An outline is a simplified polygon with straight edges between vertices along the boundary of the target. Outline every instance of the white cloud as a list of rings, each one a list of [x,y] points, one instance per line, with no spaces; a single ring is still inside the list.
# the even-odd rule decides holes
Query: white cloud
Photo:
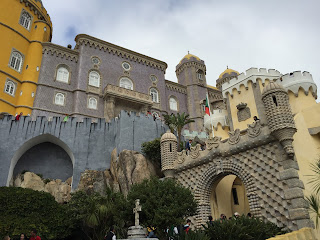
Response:
[[[253,1],[249,0],[241,1],[236,0],[220,1],[199,0],[195,1],[187,0],[92,0],[88,1],[80,0],[43,0],[44,5],[50,15],[53,22],[53,42],[65,46],[70,43],[74,45],[75,34],[85,33],[104,40],[158,59],[168,63],[166,78],[176,82],[175,67],[188,50],[205,61],[207,68],[207,80],[209,85],[215,85],[215,81],[219,75],[228,66],[240,72],[252,67],[274,68],[283,73],[299,70],[308,71],[313,74],[314,80],[320,87],[320,70],[318,62],[320,51],[318,44],[320,40],[320,33],[318,29],[320,18],[318,11],[320,4],[315,0],[308,1],[288,0]]]

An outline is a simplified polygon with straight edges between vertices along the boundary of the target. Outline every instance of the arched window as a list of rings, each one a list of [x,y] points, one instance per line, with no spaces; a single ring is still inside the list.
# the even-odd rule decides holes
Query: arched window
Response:
[[[61,93],[57,93],[55,96],[55,104],[60,105],[64,105],[65,101],[65,95]]]
[[[97,109],[97,99],[93,97],[90,97],[89,100],[88,104],[88,108],[93,109]]]
[[[67,68],[63,67],[59,67],[57,71],[57,75],[56,80],[62,82],[68,83],[69,81],[69,70]]]
[[[99,73],[95,71],[91,71],[89,74],[89,85],[97,87],[100,87],[100,75]]]
[[[158,91],[154,88],[151,88],[150,90],[150,94],[152,98],[152,101],[158,103],[159,101],[158,95]]]
[[[198,70],[197,73],[197,78],[200,80],[204,80],[204,74],[202,70]]]
[[[176,99],[172,97],[170,97],[169,102],[170,110],[177,111],[178,109],[178,104]]]
[[[133,90],[133,84],[131,80],[128,78],[124,77],[120,79],[120,87],[128,89]]]
[[[25,11],[22,11],[19,23],[28,30],[30,30],[31,22],[32,18],[30,14]]]
[[[15,92],[16,86],[13,81],[7,80],[6,84],[5,85],[5,92],[13,96],[14,96]]]
[[[22,55],[17,51],[13,51],[11,55],[10,61],[10,65],[11,67],[19,72],[21,71],[21,70],[23,59]]]

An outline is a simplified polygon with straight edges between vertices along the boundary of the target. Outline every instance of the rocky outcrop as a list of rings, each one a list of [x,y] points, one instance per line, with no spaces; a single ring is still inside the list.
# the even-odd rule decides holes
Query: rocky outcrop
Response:
[[[71,194],[71,184],[72,180],[70,177],[66,182],[62,182],[62,181],[58,179],[56,180],[52,180],[48,182],[36,174],[31,172],[26,172],[26,173],[18,175],[15,180],[14,182],[14,186],[16,187],[29,188],[34,190],[47,192],[51,194],[55,199],[57,202],[62,203],[69,201],[71,197],[70,192]]]
[[[130,190],[131,186],[144,180],[157,175],[158,169],[148,160],[144,156],[138,152],[129,150],[123,150],[118,156],[116,148],[112,152],[110,169],[106,169],[105,171],[87,170],[81,174],[81,178],[77,190],[83,190],[90,194],[94,192],[104,195],[108,186],[115,191],[120,191],[126,196]],[[65,182],[58,179],[56,180],[44,180],[36,174],[31,172],[27,172],[19,175],[13,180],[13,186],[25,188],[29,188],[35,190],[47,192],[54,196],[57,202],[62,203],[69,201],[71,197],[71,188],[72,178],[70,178]]]
[[[123,150],[118,157],[116,148],[114,149],[111,156],[111,160],[110,169],[103,171],[87,170],[81,174],[80,182],[78,188],[80,190],[84,190],[89,193],[94,192],[98,192],[104,195],[106,187],[109,187],[115,191],[119,191],[126,195],[127,195],[132,185],[138,183],[142,182],[144,180],[156,175],[156,169],[153,164],[142,155],[138,152],[129,150]]]

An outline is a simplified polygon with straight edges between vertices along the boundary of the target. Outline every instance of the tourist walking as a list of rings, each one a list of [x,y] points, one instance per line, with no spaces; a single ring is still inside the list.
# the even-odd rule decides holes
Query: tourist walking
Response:
[[[21,233],[20,236],[19,240],[25,240],[26,238],[25,239],[25,234]]]
[[[184,225],[184,230],[186,233],[187,235],[190,230],[191,222],[191,221],[192,220],[188,219],[186,225]]]
[[[8,236],[6,236],[2,239],[5,240],[9,240],[12,239]]]
[[[20,114],[16,115],[15,120],[18,121],[21,119],[19,118],[23,115],[22,111]]]
[[[107,240],[116,240],[116,238],[114,226],[111,226],[109,231],[107,235],[106,235],[104,239]]]

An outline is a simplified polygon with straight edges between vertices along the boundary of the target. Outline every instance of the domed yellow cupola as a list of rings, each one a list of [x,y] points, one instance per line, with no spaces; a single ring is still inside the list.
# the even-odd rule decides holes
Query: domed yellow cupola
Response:
[[[219,77],[216,81],[216,85],[218,89],[221,89],[221,87],[223,83],[230,80],[231,78],[236,77],[239,75],[239,72],[232,69],[229,69],[227,65],[227,69],[219,75]]]
[[[183,61],[184,60],[196,60],[200,61],[202,60],[198,57],[192,54],[191,55],[188,51],[188,54],[183,57],[180,62],[180,65]]]

